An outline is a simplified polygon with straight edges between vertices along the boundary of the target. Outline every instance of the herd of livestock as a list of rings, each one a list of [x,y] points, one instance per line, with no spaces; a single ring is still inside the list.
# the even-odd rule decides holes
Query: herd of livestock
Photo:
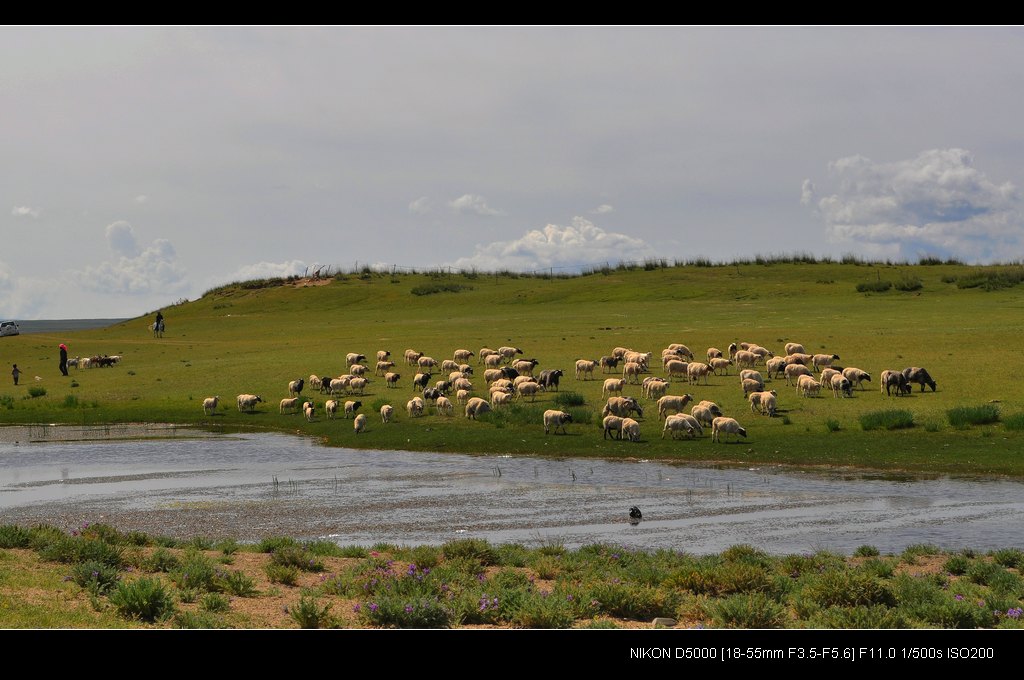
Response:
[[[801,397],[810,398],[830,390],[835,398],[849,397],[873,377],[857,367],[839,367],[837,354],[808,354],[800,343],[787,343],[781,356],[755,343],[731,343],[726,351],[708,347],[705,361],[698,361],[687,345],[671,344],[661,352],[661,376],[654,375],[653,353],[618,347],[598,360],[580,359],[575,362],[574,378],[579,381],[593,380],[595,372],[620,375],[604,379],[602,390],[603,405],[600,424],[604,437],[640,441],[640,423],[633,416],[643,419],[642,399],[656,403],[659,419],[663,421],[662,436],[694,438],[710,426],[712,442],[748,434],[735,418],[724,415],[721,406],[707,399],[696,402],[690,394],[667,394],[674,381],[691,385],[708,384],[708,375],[728,375],[731,367],[738,371],[739,385],[753,412],[772,418],[778,409],[778,391],[765,389],[766,380],[785,380]],[[454,350],[452,359],[440,361],[411,349],[404,351],[404,364],[417,370],[410,384],[417,394],[404,405],[410,419],[425,415],[430,403],[438,415],[453,416],[456,402],[468,420],[523,399],[534,401],[540,392],[557,391],[565,372],[560,369],[537,370],[539,360],[522,358],[523,350],[507,346],[496,349],[482,348],[476,353],[463,349]],[[352,418],[356,434],[365,431],[367,421],[361,401],[336,397],[364,395],[369,381],[367,356],[350,352],[346,357],[347,373],[337,377],[311,375],[288,382],[288,397],[279,401],[280,414],[301,412],[309,422],[317,416],[314,400],[300,396],[307,387],[330,397],[323,403],[327,419],[334,419],[340,409],[345,418]],[[936,384],[927,371],[917,366],[901,370],[884,370],[879,377],[880,390],[890,397],[909,394],[914,383],[936,390]],[[386,388],[397,388],[402,378],[389,351],[383,349],[376,354],[375,376],[382,378]],[[568,411],[548,409],[542,414],[545,434],[564,430],[573,417]],[[263,398],[254,394],[238,394],[237,405],[240,412],[253,412]],[[203,412],[211,416],[218,408],[219,396],[204,399]],[[385,403],[378,412],[383,423],[390,423],[396,409]],[[476,386],[473,357],[486,385],[487,399]],[[623,394],[631,384],[640,388],[640,398]]]

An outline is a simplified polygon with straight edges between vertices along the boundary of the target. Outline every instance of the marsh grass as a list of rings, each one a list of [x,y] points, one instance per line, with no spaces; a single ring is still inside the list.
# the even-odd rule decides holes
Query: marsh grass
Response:
[[[332,605],[328,604],[321,606],[316,598],[302,596],[298,603],[289,608],[289,617],[302,629],[315,629],[332,627],[333,620],[329,613]]]
[[[999,408],[991,403],[977,406],[962,406],[951,409],[947,411],[947,417],[951,426],[960,429],[965,429],[972,425],[977,425],[988,424],[998,422],[999,418]]]
[[[914,418],[913,413],[908,410],[898,409],[885,410],[868,412],[859,417],[859,421],[863,430],[867,431],[880,429],[893,430],[911,428],[914,426]]]
[[[158,579],[146,577],[142,577],[129,582],[120,581],[108,598],[122,616],[149,622],[163,621],[168,618],[174,613],[175,607],[174,599],[170,590]]]

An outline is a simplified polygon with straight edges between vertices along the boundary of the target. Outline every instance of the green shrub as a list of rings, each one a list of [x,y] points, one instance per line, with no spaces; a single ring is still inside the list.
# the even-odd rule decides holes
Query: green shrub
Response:
[[[902,611],[881,605],[871,606],[839,607],[831,607],[815,614],[808,622],[812,627],[831,629],[901,629],[911,627],[911,620]]]
[[[914,275],[903,274],[893,283],[893,287],[897,290],[907,292],[911,292],[919,290],[923,287],[923,283],[920,278]]]
[[[991,403],[977,406],[963,406],[954,408],[947,411],[947,417],[950,425],[959,429],[965,429],[972,425],[977,425],[994,423],[999,420],[999,408]]]
[[[487,541],[480,539],[461,539],[445,543],[441,548],[442,554],[446,560],[461,558],[467,558],[475,560],[484,566],[498,565],[498,556],[496,551]]]
[[[522,601],[512,614],[509,620],[514,626],[524,628],[560,629],[569,628],[573,625],[576,617],[572,603],[566,597],[557,593],[548,593],[532,591]]]
[[[339,546],[339,550],[338,557],[353,558],[365,558],[369,556],[369,550],[363,546],[353,545],[346,546]]]
[[[1017,431],[1024,430],[1024,413],[1018,413],[1005,417],[1003,420],[1004,427],[1008,430]]]
[[[71,578],[79,586],[96,594],[103,594],[109,591],[120,579],[120,574],[117,568],[98,561],[77,562],[72,568]]]
[[[233,539],[226,539],[215,544],[214,548],[220,551],[226,556],[232,555],[238,551],[241,547],[237,541]]]
[[[161,621],[166,619],[173,614],[175,607],[173,596],[159,579],[143,577],[130,582],[120,582],[110,595],[110,601],[122,616],[149,622]]]
[[[995,563],[1007,568],[1014,568],[1021,570],[1024,566],[1024,551],[1014,548],[1007,548],[993,551],[991,555]]]
[[[28,394],[30,398],[36,398],[40,397],[45,396],[47,392],[45,387],[39,386],[30,386],[28,389]]]
[[[299,570],[293,566],[285,566],[272,563],[268,563],[264,568],[268,578],[272,583],[280,583],[284,585],[293,586],[297,584]]]
[[[207,611],[183,611],[175,614],[172,624],[174,628],[183,629],[224,629],[231,627],[219,617],[212,613]]]
[[[865,413],[859,419],[861,425],[864,430],[886,429],[891,430],[914,427],[913,415],[909,410],[895,409],[891,410],[877,411]]]
[[[411,598],[398,595],[383,594],[370,601],[359,605],[359,617],[369,625],[394,628],[449,628],[452,624],[452,612],[448,607],[432,598]]]
[[[625,583],[615,583],[603,582],[590,587],[588,596],[591,601],[597,601],[597,611],[614,617],[638,620],[647,620],[661,616],[672,616],[679,603],[679,596],[668,590],[654,587],[632,585]]]
[[[782,605],[761,593],[749,593],[747,594],[736,594],[709,603],[706,608],[716,626],[728,628],[755,628],[762,629],[783,627],[787,619],[786,610]]]
[[[271,553],[271,563],[281,566],[292,566],[303,571],[316,572],[320,572],[324,570],[324,564],[312,553],[301,546],[292,546],[286,545],[278,548]]]
[[[92,561],[100,562],[116,568],[122,567],[123,561],[123,549],[119,546],[114,546],[99,540],[65,536],[46,545],[39,552],[40,558],[46,561],[73,563]]]
[[[171,573],[171,579],[180,589],[191,588],[207,592],[218,590],[216,582],[218,574],[216,565],[209,557],[197,552],[189,552],[181,562],[179,567]]]
[[[261,540],[256,546],[256,551],[263,553],[271,553],[283,547],[296,547],[300,544],[295,540],[289,537],[269,537]]]
[[[833,418],[828,418],[825,422],[826,429],[830,432],[835,432],[841,429],[839,421]]]
[[[290,616],[301,629],[316,629],[330,627],[334,624],[329,614],[331,604],[320,606],[316,599],[302,596],[297,604],[289,608],[288,612]]]
[[[410,548],[403,548],[395,552],[395,557],[399,559],[406,560],[421,569],[423,568],[432,569],[439,564],[441,556],[440,548],[435,546],[423,545]]]
[[[933,556],[942,554],[942,549],[932,544],[911,544],[905,548],[900,557],[909,564],[915,564],[916,557],[929,556]]]
[[[964,575],[971,564],[971,560],[963,554],[957,554],[949,557],[944,564],[944,569],[952,575]]]
[[[523,545],[510,543],[501,545],[497,549],[499,564],[506,567],[516,567],[521,568],[527,566],[530,556],[530,551]]]
[[[346,550],[332,541],[323,540],[307,542],[303,544],[306,550],[313,555],[320,557],[343,557],[348,556],[365,557],[367,553],[364,547],[360,549],[361,553],[356,555],[346,554]]]
[[[880,554],[878,549],[874,546],[865,544],[858,547],[854,552],[854,556],[863,557],[874,557]]]
[[[153,551],[144,564],[144,568],[148,571],[169,573],[179,569],[181,565],[181,561],[176,555],[165,548],[160,547]]]
[[[885,280],[875,280],[873,281],[861,282],[856,285],[857,292],[865,293],[870,292],[885,292],[892,288],[893,286],[892,282]]]
[[[566,392],[560,392],[556,394],[553,401],[555,405],[564,410],[569,408],[585,406],[585,399],[583,395],[572,391],[568,391]]]
[[[4,407],[9,410],[13,410],[15,407],[15,401],[13,396],[9,395],[0,395],[0,407]]]
[[[215,613],[223,613],[229,611],[230,607],[230,602],[228,597],[220,593],[212,592],[204,595],[200,601],[200,608],[204,611]]]
[[[411,293],[417,296],[422,296],[446,292],[456,293],[465,290],[473,290],[473,286],[463,284],[434,282],[432,283],[418,285],[412,288]]]
[[[891,578],[895,572],[895,566],[891,561],[873,558],[864,561],[858,568],[860,570],[874,577],[885,579]]]
[[[979,560],[972,563],[967,570],[965,575],[971,582],[983,585],[989,585],[992,579],[998,574],[1005,573],[1005,569],[1001,566],[993,562]]]
[[[29,548],[32,536],[30,531],[19,526],[15,525],[0,525],[0,548],[12,549],[13,548]]]
[[[230,571],[219,576],[216,582],[219,590],[226,592],[238,597],[249,598],[257,596],[259,593],[255,586],[255,580],[243,572],[239,571]]]
[[[811,577],[801,593],[824,609],[833,606],[850,607],[863,605],[867,606],[879,604],[890,606],[896,603],[895,597],[887,585],[869,573],[856,570],[828,570],[816,577]]]

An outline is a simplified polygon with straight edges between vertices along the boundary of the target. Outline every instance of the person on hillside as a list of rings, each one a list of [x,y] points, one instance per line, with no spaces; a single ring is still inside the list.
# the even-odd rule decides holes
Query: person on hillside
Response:
[[[68,376],[68,350],[67,346],[63,343],[59,344],[60,354],[60,360],[59,367],[63,376]]]
[[[163,334],[164,328],[164,316],[162,315],[162,311],[158,310],[153,328],[155,336],[159,336]]]
[[[14,384],[16,387],[19,383],[19,379],[21,372],[15,363],[13,366],[12,375]]]

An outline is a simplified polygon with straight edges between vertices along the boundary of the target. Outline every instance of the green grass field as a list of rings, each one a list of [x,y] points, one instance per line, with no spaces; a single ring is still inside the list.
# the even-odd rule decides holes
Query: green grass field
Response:
[[[955,281],[998,269],[949,264],[906,266],[824,263],[751,264],[620,269],[569,278],[518,277],[513,275],[348,274],[321,285],[224,286],[195,301],[165,309],[167,334],[156,340],[148,330],[152,315],[102,329],[64,335],[36,334],[0,339],[0,361],[21,367],[23,383],[15,388],[8,374],[0,391],[0,423],[102,423],[149,421],[297,432],[319,437],[331,445],[367,448],[586,456],[623,456],[752,465],[842,466],[936,472],[1024,475],[1024,448],[1020,425],[1024,402],[1018,382],[1016,346],[1024,325],[1024,287],[959,288]],[[752,414],[732,367],[728,376],[711,376],[708,385],[673,384],[668,393],[713,400],[747,429],[749,437],[736,443],[711,443],[709,431],[695,440],[663,440],[654,402],[645,402],[641,442],[605,441],[599,428],[602,378],[579,382],[572,377],[576,358],[598,359],[618,345],[655,353],[653,375],[661,375],[660,350],[672,342],[685,343],[700,360],[710,345],[725,350],[731,341],[751,341],[780,354],[785,341],[802,342],[809,353],[838,353],[841,365],[866,369],[875,380],[849,399],[801,398],[782,380],[767,383],[778,392],[779,414],[773,418]],[[561,392],[576,391],[586,399],[567,435],[544,436],[541,413],[555,406],[556,392],[476,422],[460,416],[408,418],[405,412],[414,368],[402,365],[403,350],[413,348],[441,361],[460,348],[472,350],[516,345],[543,368],[564,369]],[[277,412],[290,379],[343,374],[348,351],[369,356],[371,384],[362,400],[369,427],[357,437],[350,421],[325,419],[322,394],[308,392],[319,408],[315,422]],[[896,399],[878,392],[881,370],[926,366],[939,389]],[[111,369],[72,370],[66,379],[57,370],[59,342],[68,343],[71,355],[124,354],[124,361]],[[894,408],[912,412],[912,428],[864,430],[862,416]],[[389,349],[402,377],[396,390],[371,374],[376,350]],[[999,420],[979,425],[947,415],[950,410],[991,404],[998,408]],[[921,282],[880,293],[857,291],[858,284],[881,280]],[[239,413],[234,402],[238,393],[260,394],[265,400],[253,414]],[[395,405],[395,421],[384,426],[375,411],[382,402]],[[205,417],[201,405],[205,396],[222,397],[216,416]],[[486,395],[482,372],[474,357],[476,393]],[[640,396],[639,386],[628,386],[625,394]]]

